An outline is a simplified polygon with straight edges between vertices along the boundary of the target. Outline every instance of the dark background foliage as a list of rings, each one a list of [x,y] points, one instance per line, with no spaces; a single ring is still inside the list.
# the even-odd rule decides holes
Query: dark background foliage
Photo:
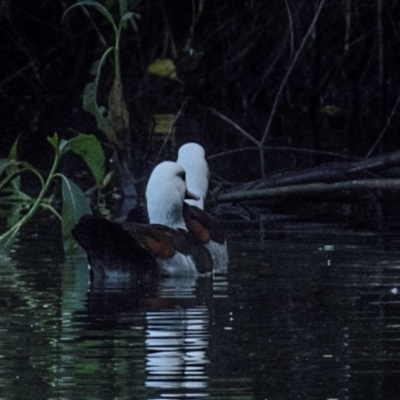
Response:
[[[248,147],[252,144],[230,124],[220,118],[212,109],[229,118],[259,141],[264,133],[279,89],[309,28],[319,4],[319,0],[282,0],[270,2],[261,0],[172,0],[131,0],[132,10],[140,15],[137,33],[129,26],[122,34],[121,57],[124,94],[130,113],[130,131],[135,161],[149,163],[160,150],[149,141],[153,116],[157,113],[180,113],[176,128],[177,145],[188,140],[197,140],[205,146],[209,155]],[[268,148],[266,172],[307,167],[339,158],[307,151],[295,152],[290,149],[318,150],[362,158],[372,154],[393,151],[399,147],[397,102],[399,98],[400,2],[396,0],[326,0],[318,21],[297,60],[279,99],[265,143]],[[67,0],[0,0],[1,59],[0,66],[0,118],[1,122],[0,156],[4,158],[16,137],[20,135],[20,158],[46,166],[45,137],[57,132],[63,137],[71,137],[77,132],[94,133],[104,140],[92,116],[82,110],[82,95],[86,84],[92,80],[89,69],[113,41],[112,31],[102,15],[90,7],[88,16],[78,8],[68,14],[62,23],[62,13],[75,2]],[[258,152],[253,149],[213,159],[214,169],[228,180],[242,181],[260,176]],[[175,62],[179,81],[147,74],[147,67],[157,58],[169,58]],[[105,105],[112,81],[112,65],[111,60],[104,70],[99,101]],[[117,17],[119,9],[115,3],[111,10]]]

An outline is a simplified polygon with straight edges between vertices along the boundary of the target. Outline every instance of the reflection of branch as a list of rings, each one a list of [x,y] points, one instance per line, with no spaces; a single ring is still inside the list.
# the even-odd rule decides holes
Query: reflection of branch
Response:
[[[313,183],[278,187],[274,188],[268,188],[257,190],[247,190],[221,194],[213,196],[217,203],[236,201],[252,200],[264,198],[279,197],[314,194],[322,193],[326,193],[345,190],[368,190],[372,189],[381,190],[400,190],[400,179],[371,179],[369,180],[356,180],[332,183]]]

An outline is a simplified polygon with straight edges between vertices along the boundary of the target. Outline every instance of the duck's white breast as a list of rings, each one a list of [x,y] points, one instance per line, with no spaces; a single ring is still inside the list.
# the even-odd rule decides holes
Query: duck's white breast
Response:
[[[227,270],[229,260],[226,240],[223,244],[210,240],[205,246],[209,251],[211,255],[213,262],[213,272],[223,272]]]
[[[191,256],[187,255],[177,252],[173,257],[165,259],[158,259],[157,261],[162,271],[162,273],[168,276],[180,276],[185,277],[195,276],[199,275],[198,271],[194,262]]]

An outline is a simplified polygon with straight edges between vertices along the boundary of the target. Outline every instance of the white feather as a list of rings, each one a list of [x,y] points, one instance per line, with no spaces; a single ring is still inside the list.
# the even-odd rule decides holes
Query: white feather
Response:
[[[186,182],[188,190],[200,197],[200,200],[184,200],[189,204],[194,205],[204,210],[204,202],[207,195],[209,180],[209,168],[205,156],[205,152],[203,147],[195,143],[188,143],[182,146],[181,146],[178,152],[178,156],[177,163],[184,167],[186,174]]]

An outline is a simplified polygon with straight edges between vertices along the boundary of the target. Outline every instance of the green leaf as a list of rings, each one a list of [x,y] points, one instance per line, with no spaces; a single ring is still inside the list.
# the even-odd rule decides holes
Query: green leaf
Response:
[[[77,7],[88,6],[93,6],[107,18],[111,25],[113,25],[114,29],[116,29],[116,25],[113,17],[111,13],[103,5],[96,1],[88,0],[82,0],[84,1],[80,1],[75,4],[71,6],[63,13],[62,19],[63,21],[65,17],[68,12]]]
[[[142,1],[140,0],[119,0],[119,13],[121,17],[120,21],[119,22],[119,26],[124,28],[124,30],[127,26],[127,21],[130,20],[136,32],[136,26],[134,22],[134,18],[140,19],[140,15],[127,10],[129,9],[133,9]]]
[[[62,229],[64,248],[67,253],[75,246],[75,242],[72,236],[71,231],[76,224],[83,215],[92,213],[88,200],[82,190],[72,181],[63,175],[62,176],[62,191],[63,203],[61,217],[62,215]]]
[[[124,15],[127,12],[128,8],[127,0],[119,0],[119,7],[120,15]]]
[[[11,162],[9,161],[11,160],[5,159],[0,159],[0,176],[1,176],[3,172],[4,172]]]
[[[38,170],[28,163],[23,161],[19,162],[14,160],[10,160],[6,163],[2,163],[0,159],[0,177],[5,168],[7,176],[2,179],[4,180],[0,180],[0,193],[5,187],[9,189],[11,184],[11,189],[15,195],[22,194],[21,190],[19,188],[19,183],[21,173],[29,172],[35,175],[38,179],[43,187],[44,183],[43,177]],[[12,182],[17,181],[17,184]]]
[[[110,141],[117,142],[116,134],[113,128],[110,120],[106,110],[104,106],[99,106],[97,102],[97,94],[100,77],[102,68],[109,53],[115,49],[110,46],[103,54],[100,60],[96,61],[93,66],[91,72],[95,77],[94,82],[87,84],[84,91],[83,100],[83,107],[85,111],[89,112],[95,116],[98,128],[104,132]]]
[[[18,150],[19,135],[16,140],[14,142],[10,150],[8,157],[9,160],[18,160],[18,155],[17,148]]]
[[[126,12],[122,17],[120,21],[120,24],[125,21],[130,20],[133,16],[134,18],[135,13],[131,12]]]
[[[7,221],[7,227],[10,229],[19,224],[22,218],[22,212],[26,211],[28,207],[28,202],[27,200],[24,202],[18,202],[11,207],[12,208],[8,210]]]
[[[19,135],[16,140],[14,142],[12,146],[8,155],[8,159],[11,161],[17,161],[18,159],[18,149]],[[19,171],[19,167],[17,163],[16,162],[13,166],[12,162],[7,168],[7,176],[10,176],[15,174]],[[18,175],[10,181],[13,190],[18,191],[20,190],[20,176]]]
[[[0,193],[5,187],[9,189],[11,184],[11,190],[14,192],[19,192],[19,185],[20,179],[19,175],[21,163],[14,160],[6,160],[5,164],[2,162],[0,166],[0,174],[5,171],[5,176],[0,182]],[[11,182],[16,181],[16,184]]]
[[[140,14],[134,13],[133,17],[130,19],[131,25],[133,29],[136,32],[134,33],[138,33],[139,32],[139,28],[135,21],[135,19],[140,20]]]
[[[94,135],[79,134],[75,137],[69,140],[69,148],[77,154],[83,157],[84,160],[90,169],[96,181],[98,186],[101,187],[104,180],[105,174],[105,158],[103,150],[100,143]]]
[[[121,18],[119,23],[120,27],[122,24],[123,28],[126,28],[127,25],[123,23],[124,19],[123,18],[123,16],[125,16],[128,10],[127,0],[119,0],[119,14],[122,18]]]
[[[55,151],[58,151],[59,149],[59,138],[57,133],[53,133],[55,134],[51,137],[52,136],[47,137],[47,141],[51,144]]]
[[[18,233],[21,226],[20,224],[16,224],[10,229],[4,233],[0,236],[0,252],[7,251],[12,245]]]
[[[106,52],[104,52],[102,58],[100,59],[95,61],[92,66],[90,70],[90,74],[96,76],[100,73],[102,65],[102,63],[101,63],[104,58],[104,54],[106,54]],[[112,49],[111,47],[110,49]],[[104,64],[104,61],[103,62]]]
[[[109,119],[106,115],[106,110],[104,106],[99,106],[97,103],[96,96],[97,90],[96,85],[94,82],[86,85],[84,92],[83,99],[83,107],[85,111],[89,112],[95,116],[97,124],[97,126],[102,132],[106,134],[107,138],[111,141],[115,142],[117,141],[115,133],[112,127]]]
[[[61,156],[68,152],[70,150],[69,141],[62,138],[59,144],[59,148],[60,154]]]

